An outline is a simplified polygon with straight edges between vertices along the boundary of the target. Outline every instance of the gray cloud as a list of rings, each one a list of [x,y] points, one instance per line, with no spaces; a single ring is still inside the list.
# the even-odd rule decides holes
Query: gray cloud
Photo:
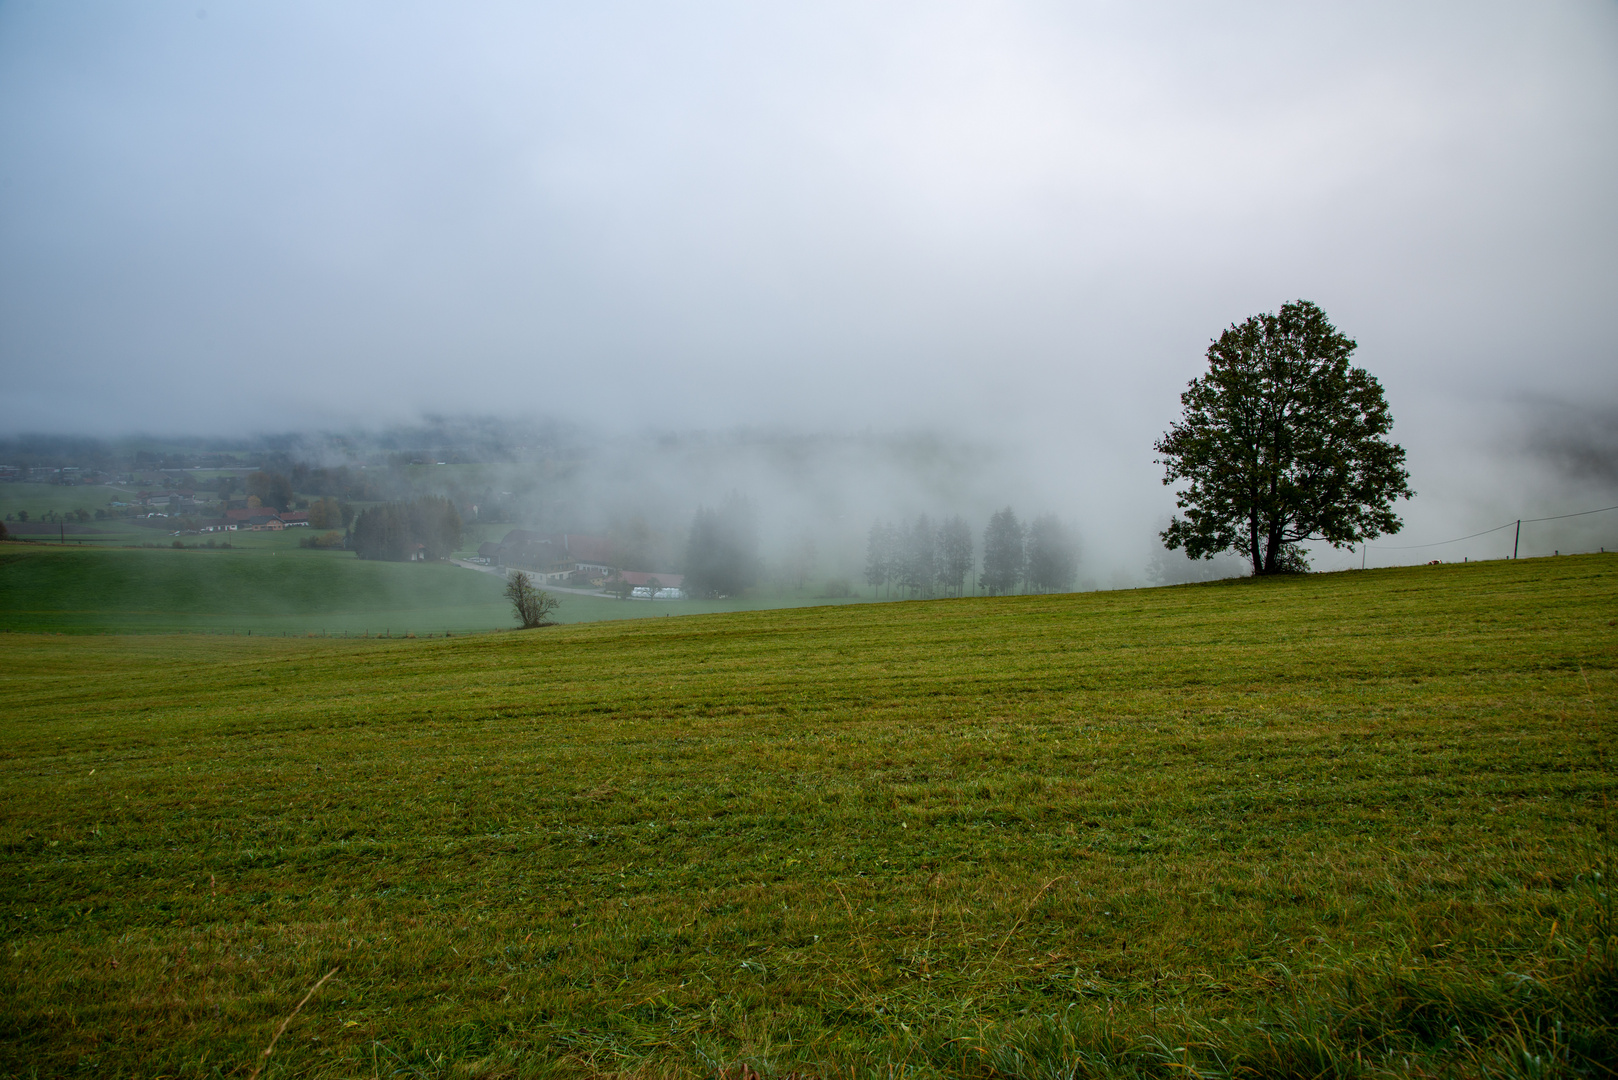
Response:
[[[1565,403],[1549,404],[1541,403],[1529,413],[1531,420],[1526,439],[1527,449],[1570,483],[1589,485],[1599,490],[1618,491],[1618,405],[1581,406]]]

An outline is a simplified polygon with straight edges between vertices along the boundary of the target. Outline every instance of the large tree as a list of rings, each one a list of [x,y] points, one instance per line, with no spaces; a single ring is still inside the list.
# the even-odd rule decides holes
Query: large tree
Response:
[[[309,511],[309,524],[314,529],[326,530],[342,528],[345,523],[343,509],[340,503],[335,498],[321,498],[310,504]]]
[[[387,503],[363,510],[354,521],[352,533],[352,546],[359,558],[386,561],[403,561],[409,558],[412,548],[408,520],[400,503]]]
[[[1024,544],[1025,529],[1009,506],[992,515],[985,530],[983,549],[983,565],[980,581],[990,595],[1012,592],[1020,586],[1026,566],[1026,556]]]
[[[285,475],[271,471],[259,471],[248,475],[246,482],[246,489],[249,495],[260,499],[260,505],[273,507],[278,511],[286,511],[292,504],[294,495],[291,483]]]
[[[685,588],[695,596],[706,597],[737,596],[754,584],[758,577],[757,530],[751,501],[733,492],[717,510],[699,507],[692,524],[685,560]]]
[[[931,595],[937,572],[936,534],[931,519],[925,514],[921,514],[911,523],[900,525],[900,554],[897,583],[914,597]]]
[[[1395,499],[1412,497],[1402,448],[1386,439],[1393,423],[1379,383],[1366,370],[1348,365],[1356,343],[1336,330],[1318,306],[1302,300],[1228,328],[1207,350],[1208,370],[1181,395],[1185,414],[1155,445],[1167,484],[1183,483],[1176,500],[1185,517],[1175,517],[1160,537],[1169,549],[1183,548],[1190,558],[1208,558],[1230,549],[1250,560],[1255,576],[1303,568],[1300,541],[1319,538],[1339,548],[1397,531],[1402,524],[1391,508]]]

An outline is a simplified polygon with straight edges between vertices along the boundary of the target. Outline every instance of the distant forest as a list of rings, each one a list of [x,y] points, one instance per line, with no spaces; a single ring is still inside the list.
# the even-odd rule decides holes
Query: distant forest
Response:
[[[973,536],[965,520],[956,514],[935,523],[924,513],[909,522],[872,524],[868,535],[865,580],[869,586],[898,590],[912,597],[961,596],[974,567]],[[1078,545],[1070,530],[1053,514],[1045,514],[1025,527],[1009,506],[993,515],[984,531],[982,569],[975,584],[990,596],[1015,592],[1067,592],[1073,588],[1078,566]]]

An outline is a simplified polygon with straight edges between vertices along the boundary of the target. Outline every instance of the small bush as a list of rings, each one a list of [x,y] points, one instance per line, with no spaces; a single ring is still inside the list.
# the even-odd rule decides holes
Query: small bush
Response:
[[[526,573],[517,572],[508,579],[504,594],[513,606],[514,614],[523,630],[552,624],[548,618],[560,604],[559,599],[553,595],[534,587],[532,579]]]

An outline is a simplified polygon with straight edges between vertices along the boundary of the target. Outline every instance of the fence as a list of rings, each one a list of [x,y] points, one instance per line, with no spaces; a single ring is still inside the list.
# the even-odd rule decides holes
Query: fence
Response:
[[[1442,547],[1487,536],[1509,529],[1513,530],[1512,560],[1519,557],[1523,525],[1565,520],[1618,511],[1618,505],[1566,514],[1532,518],[1520,518],[1497,527],[1449,540],[1423,544],[1400,545],[1362,544],[1362,552],[1371,550],[1386,551],[1407,551]],[[1365,560],[1362,553],[1362,568]]]

